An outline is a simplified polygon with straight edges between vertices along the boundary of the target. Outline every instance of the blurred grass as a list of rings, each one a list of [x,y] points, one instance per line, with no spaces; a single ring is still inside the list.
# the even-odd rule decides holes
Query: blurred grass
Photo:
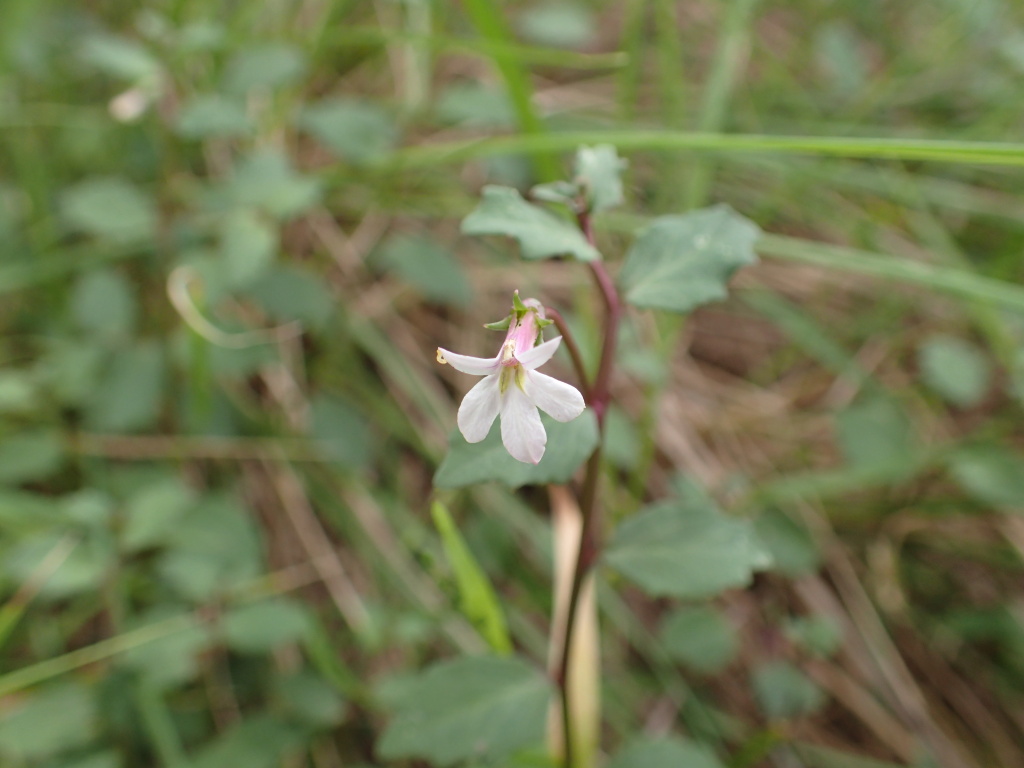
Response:
[[[444,453],[463,381],[443,379],[432,357],[437,344],[481,351],[477,329],[514,287],[559,305],[587,347],[600,326],[585,279],[565,263],[518,265],[505,245],[459,240],[456,227],[483,183],[528,184],[561,176],[577,144],[614,143],[630,160],[627,210],[598,222],[599,242],[614,270],[633,230],[653,215],[724,201],[762,225],[762,265],[740,276],[738,297],[674,325],[631,314],[615,392],[625,414],[609,468],[623,483],[605,488],[608,510],[631,510],[688,476],[758,524],[779,565],[752,588],[714,601],[740,639],[736,657],[716,676],[686,667],[658,631],[670,610],[614,582],[602,590],[609,754],[640,730],[682,732],[714,745],[728,765],[852,765],[868,757],[902,765],[1013,766],[1024,764],[1021,488],[1022,276],[1020,93],[1024,70],[1024,11],[1009,1],[904,4],[629,1],[577,3],[579,24],[546,29],[571,43],[531,38],[529,18],[552,3],[343,2],[90,4],[12,0],[0,7],[0,324],[0,581],[4,638],[0,661],[0,764],[17,766],[210,765],[242,723],[273,721],[263,764],[331,766],[367,762],[387,712],[385,689],[432,658],[485,647],[458,610],[456,582],[428,516],[431,474]],[[503,602],[514,644],[541,661],[551,573],[544,492],[484,487],[443,499]],[[187,326],[166,299],[166,278],[180,264],[200,271],[202,313],[226,333],[262,332],[298,320],[303,337],[227,351]],[[786,658],[829,694],[822,709],[774,720],[750,692],[758,670]],[[785,632],[788,620],[824,616],[843,631],[839,651],[820,656]],[[293,595],[284,612],[256,614],[247,645],[228,631],[239,595]],[[47,691],[77,697],[93,704],[21,725],[23,739],[2,725]],[[428,238],[453,260],[391,261],[380,255],[397,235]],[[930,341],[952,336],[981,356],[963,355],[937,371],[922,364]],[[471,295],[437,294],[431,275],[453,269],[469,281]],[[65,535],[81,541],[41,587],[34,580]],[[983,382],[982,395],[968,403],[947,400],[965,375]],[[235,242],[224,222],[237,214],[265,236]],[[660,374],[647,351],[658,349],[671,366]]]

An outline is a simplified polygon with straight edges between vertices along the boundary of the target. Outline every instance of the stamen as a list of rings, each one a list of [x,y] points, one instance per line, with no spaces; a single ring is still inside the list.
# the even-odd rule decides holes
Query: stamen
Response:
[[[447,364],[447,362],[443,355],[441,348],[438,348],[436,354],[436,361],[441,364]]]

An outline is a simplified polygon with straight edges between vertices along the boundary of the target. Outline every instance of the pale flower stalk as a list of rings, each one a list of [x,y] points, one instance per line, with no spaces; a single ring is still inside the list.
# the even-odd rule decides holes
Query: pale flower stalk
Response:
[[[438,347],[437,360],[465,373],[485,377],[465,395],[458,413],[458,426],[468,443],[478,443],[486,437],[495,419],[500,413],[502,442],[511,456],[524,463],[537,464],[544,454],[547,436],[538,412],[538,408],[560,422],[568,422],[580,415],[585,408],[584,400],[577,388],[535,370],[551,359],[561,342],[561,336],[540,343],[544,314],[543,306],[535,298],[520,302],[516,295],[514,310],[509,317],[506,337],[497,356],[491,359],[460,355]]]

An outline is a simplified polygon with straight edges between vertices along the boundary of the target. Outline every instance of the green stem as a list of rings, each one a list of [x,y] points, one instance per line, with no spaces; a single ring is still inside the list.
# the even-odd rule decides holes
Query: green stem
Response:
[[[596,504],[598,483],[601,469],[605,418],[610,400],[610,381],[613,370],[622,306],[615,284],[603,263],[598,261],[589,264],[605,303],[606,313],[604,341],[598,371],[586,402],[595,410],[600,435],[598,445],[589,458],[579,501],[582,526],[567,609],[565,633],[556,671],[556,679],[561,695],[561,704],[564,739],[564,764],[566,768],[576,768],[573,747],[572,711],[569,693],[569,663],[580,597],[585,579],[596,561],[601,546],[598,539],[599,523],[599,511]],[[595,243],[589,212],[580,212],[577,218],[581,229],[590,243]]]

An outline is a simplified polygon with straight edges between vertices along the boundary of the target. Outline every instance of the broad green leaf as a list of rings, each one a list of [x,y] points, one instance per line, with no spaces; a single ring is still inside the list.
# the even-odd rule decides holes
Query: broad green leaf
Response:
[[[820,708],[826,702],[826,695],[819,687],[790,663],[781,661],[764,664],[753,673],[753,685],[755,694],[766,716],[773,719],[786,719],[808,714]]]
[[[833,619],[826,615],[797,617],[786,621],[783,628],[786,635],[793,643],[811,654],[822,657],[829,657],[837,651],[842,641],[842,634],[841,629]]]
[[[101,382],[88,406],[86,420],[90,428],[115,432],[125,432],[143,429],[152,426],[159,416],[163,393],[165,369],[162,346],[152,339],[118,351],[103,376]]]
[[[509,655],[512,649],[504,614],[496,594],[488,578],[477,562],[447,510],[442,504],[435,502],[431,509],[435,526],[440,534],[447,558],[454,574],[460,595],[462,612],[478,630],[494,652],[500,655]]]
[[[250,285],[267,273],[277,253],[278,241],[277,228],[249,209],[239,209],[225,216],[220,223],[220,250],[223,261],[223,275],[227,286],[231,288],[240,288]]]
[[[335,303],[328,286],[324,280],[310,272],[297,266],[276,265],[256,282],[245,289],[245,294],[258,302],[274,322],[281,323],[299,319],[306,327],[315,329],[323,326],[334,311]]]
[[[535,4],[523,13],[519,21],[519,29],[524,38],[539,45],[571,49],[578,49],[586,47],[596,38],[597,26],[593,12],[583,3],[569,2],[565,0],[558,1]]]
[[[591,211],[595,213],[622,204],[623,198],[622,174],[627,164],[625,160],[619,157],[614,146],[605,144],[592,147],[581,147],[577,152],[575,164],[575,181],[585,190]]]
[[[108,356],[108,351],[98,342],[91,343],[68,337],[58,339],[54,339],[49,349],[38,365],[38,372],[57,402],[68,407],[81,407],[93,396]]]
[[[61,498],[61,510],[65,519],[74,525],[103,531],[105,535],[110,522],[114,515],[116,504],[113,498],[107,492],[92,488],[85,488]]]
[[[461,232],[470,235],[506,235],[519,241],[523,257],[527,259],[537,259],[570,254],[583,261],[600,260],[600,253],[586,239],[580,230],[574,224],[524,200],[517,190],[508,187],[488,186],[483,189],[481,203],[462,221]]]
[[[753,246],[760,233],[758,226],[724,204],[680,215],[657,217],[637,238],[629,252],[619,278],[626,299],[635,306],[686,313],[705,303],[723,299],[727,296],[727,282],[736,270],[757,261]]]
[[[472,298],[472,288],[461,267],[452,255],[433,240],[423,237],[398,235],[390,238],[373,254],[374,261],[412,285],[428,300],[451,306],[464,307]]]
[[[240,51],[233,55],[228,62],[224,78],[225,89],[234,94],[244,95],[254,88],[270,89],[292,84],[299,80],[305,72],[306,66],[305,56],[298,47],[280,43],[269,43],[251,47]]]
[[[125,518],[121,533],[122,544],[127,551],[132,552],[165,543],[171,539],[175,527],[196,501],[195,493],[176,477],[168,477],[143,488],[133,494],[125,503]]]
[[[722,768],[722,764],[711,749],[703,745],[676,737],[641,737],[628,744],[616,754],[607,764],[606,768]]]
[[[206,94],[193,97],[183,105],[176,121],[175,127],[178,134],[187,139],[235,138],[248,136],[253,132],[254,126],[245,109],[245,105],[238,101],[218,94]]]
[[[735,656],[738,646],[735,630],[725,616],[711,605],[681,607],[672,612],[662,624],[659,637],[666,650],[674,659],[699,672],[713,674],[724,668]]]
[[[83,39],[79,53],[83,61],[108,75],[136,83],[154,83],[160,76],[162,67],[158,59],[138,42],[117,36],[100,34],[92,34]]]
[[[64,460],[65,455],[63,439],[58,431],[47,429],[37,429],[9,436],[5,435],[0,441],[0,483],[15,484],[40,480],[50,476],[60,468]]]
[[[512,128],[516,122],[515,113],[505,91],[491,85],[474,81],[452,83],[443,89],[435,105],[437,116],[442,122],[460,124],[470,127]]]
[[[284,219],[293,217],[319,202],[321,191],[320,182],[315,178],[303,175],[295,171],[287,157],[281,151],[273,149],[260,149],[245,158],[237,167],[233,176],[227,183],[225,190],[230,201],[240,207],[255,207],[273,216]]]
[[[872,396],[847,408],[836,416],[839,442],[847,462],[855,466],[866,467],[886,464],[890,465],[907,464],[908,474],[919,466],[917,447],[909,418],[896,401],[886,396]]]
[[[607,412],[605,426],[606,436],[604,452],[607,459],[618,468],[629,471],[635,469],[640,458],[642,445],[635,421],[619,407],[613,405]]]
[[[64,190],[59,197],[59,207],[61,218],[71,230],[120,242],[132,242],[149,240],[155,236],[157,221],[157,210],[153,200],[132,183],[118,177],[98,177],[83,181]]]
[[[104,340],[119,340],[129,337],[134,330],[138,311],[135,288],[119,271],[111,269],[96,269],[86,273],[76,282],[71,299],[72,314],[78,327]]]
[[[0,414],[22,414],[33,411],[40,403],[38,395],[38,388],[33,376],[27,372],[19,370],[0,371]]]
[[[208,625],[198,621],[192,625],[182,630],[129,649],[118,658],[118,662],[145,678],[146,682],[159,690],[169,689],[195,679],[201,671],[201,655],[215,643]],[[161,603],[159,607],[133,617],[132,626],[136,628],[155,624],[181,615],[186,610],[183,606],[176,610],[168,603]]]
[[[1007,446],[988,445],[965,449],[952,456],[949,461],[949,471],[958,484],[973,497],[1002,511],[1024,514],[1024,459]]]
[[[340,464],[353,469],[366,467],[372,458],[375,442],[365,415],[343,398],[323,393],[319,393],[311,401],[313,435],[326,447],[325,453]]]
[[[499,420],[495,421],[487,437],[480,443],[468,444],[457,429],[452,432],[449,443],[449,450],[434,476],[434,485],[439,488],[455,488],[493,480],[501,482],[513,488],[529,484],[562,483],[568,482],[597,446],[598,434],[596,420],[591,411],[587,410],[573,421],[566,423],[556,422],[545,414],[541,416],[548,438],[545,454],[537,465],[531,465],[518,461],[510,456],[501,441]]]
[[[220,736],[200,751],[198,755],[190,764],[191,768],[225,768],[232,765],[241,768],[278,768],[287,754],[302,747],[306,740],[306,732],[295,725],[287,724],[270,715],[263,714],[249,717]]]
[[[275,693],[287,714],[302,722],[317,728],[327,728],[337,725],[343,718],[345,711],[345,702],[333,686],[321,677],[308,670],[303,670],[276,681]]]
[[[395,703],[396,714],[378,743],[378,752],[384,760],[420,757],[440,766],[452,765],[470,759],[498,762],[517,750],[541,743],[544,738],[551,687],[544,674],[519,658],[466,657],[433,665],[403,686]]]
[[[769,552],[772,560],[772,568],[791,578],[795,578],[816,572],[821,565],[821,557],[814,539],[807,529],[793,521],[790,517],[775,509],[767,509],[755,520],[755,530],[758,538]]]
[[[98,715],[93,693],[84,685],[67,683],[39,691],[17,702],[12,702],[0,719],[0,753],[4,765],[23,765],[68,749],[83,746],[92,739],[97,730]]]
[[[982,352],[975,346],[955,337],[937,335],[929,338],[918,348],[918,361],[922,378],[925,384],[951,404],[963,408],[975,406],[980,402],[990,388],[991,366]]]
[[[230,609],[224,616],[221,625],[227,645],[234,650],[247,653],[263,653],[271,651],[281,645],[302,640],[311,629],[310,619],[303,604],[285,597],[262,601]]]
[[[398,130],[393,118],[381,107],[365,100],[350,98],[339,98],[321,101],[306,107],[299,118],[300,127],[340,156],[355,163],[371,162],[385,155],[393,149],[398,139]]]
[[[257,576],[261,571],[262,563],[260,542],[251,515],[230,495],[207,495],[174,528],[168,551],[158,560],[158,569],[161,575],[179,594],[188,599],[201,602],[229,591],[238,585]]]
[[[655,596],[672,596],[694,599],[710,597],[726,589],[748,585],[755,571],[770,565],[770,556],[756,538],[752,526],[747,521],[729,517],[707,504],[685,504],[675,499],[653,504],[621,523],[614,532],[604,558],[606,564],[624,575]]]

